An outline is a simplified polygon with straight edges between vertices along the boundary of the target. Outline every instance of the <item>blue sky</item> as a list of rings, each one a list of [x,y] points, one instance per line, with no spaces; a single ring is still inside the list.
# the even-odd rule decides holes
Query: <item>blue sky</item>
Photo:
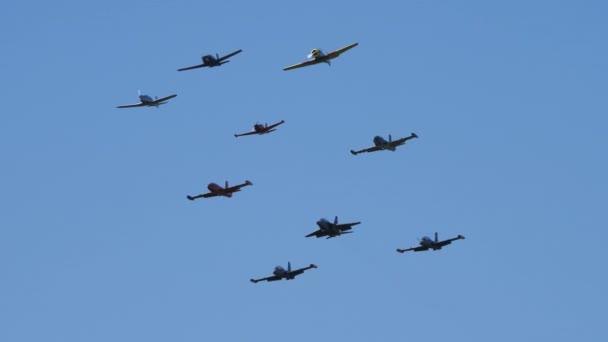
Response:
[[[605,340],[608,277],[605,271],[608,181],[606,80],[608,75],[606,4],[600,1],[464,1],[346,2],[144,1],[109,1],[101,3],[31,1],[8,3],[0,15],[2,109],[0,133],[2,164],[0,207],[0,341],[227,341],[264,339],[272,341],[420,339],[466,341]],[[362,222],[353,233],[336,239],[305,239],[321,216]],[[359,45],[332,63],[286,72],[281,68],[303,60],[313,47],[328,51],[359,41]],[[208,182],[242,182],[247,178],[255,184],[232,197],[188,202],[184,196],[204,191]],[[368,147],[374,135],[401,137],[413,132],[421,136],[396,151],[352,156],[348,150]],[[438,231],[442,237],[467,236],[439,252],[397,254],[394,249],[415,246],[417,238]],[[300,266],[316,263],[319,267],[292,281],[252,284],[247,279],[269,275],[275,264]],[[225,67],[177,73],[175,69],[199,63],[201,54],[223,54],[243,48]],[[175,93],[179,96],[161,108],[115,109],[117,105],[135,102],[138,90],[155,97]],[[271,135],[236,138],[232,134],[249,130],[256,121],[271,123],[282,119],[287,122]]]

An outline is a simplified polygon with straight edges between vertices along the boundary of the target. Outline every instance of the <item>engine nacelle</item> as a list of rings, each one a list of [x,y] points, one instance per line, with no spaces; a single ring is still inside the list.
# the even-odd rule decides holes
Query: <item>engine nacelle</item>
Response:
[[[317,58],[321,56],[322,54],[322,53],[318,48],[317,50],[316,48],[311,51],[310,56],[314,57],[312,58]]]

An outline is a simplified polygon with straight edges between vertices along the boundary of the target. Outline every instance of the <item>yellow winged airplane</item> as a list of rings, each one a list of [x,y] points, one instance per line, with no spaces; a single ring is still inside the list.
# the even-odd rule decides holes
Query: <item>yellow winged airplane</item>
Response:
[[[348,50],[353,48],[358,45],[358,43],[354,43],[339,49],[331,52],[325,55],[321,50],[316,48],[312,50],[308,57],[310,59],[304,62],[292,65],[284,68],[283,70],[285,71],[303,67],[312,65],[320,63],[326,63],[331,66],[330,60],[337,57],[344,52]]]

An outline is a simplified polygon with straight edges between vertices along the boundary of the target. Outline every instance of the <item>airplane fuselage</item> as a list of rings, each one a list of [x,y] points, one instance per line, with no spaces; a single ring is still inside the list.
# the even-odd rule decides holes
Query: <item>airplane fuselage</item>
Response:
[[[220,61],[220,59],[211,55],[206,55],[202,57],[202,60],[205,66],[212,67],[221,66],[221,65],[226,63],[230,61]]]
[[[287,280],[290,280],[295,278],[294,276],[290,276],[290,271],[285,269],[281,266],[276,266],[273,272],[273,275],[280,277]]]
[[[430,248],[434,250],[438,250],[442,248],[441,246],[437,244],[437,242],[433,240],[429,237],[428,236],[424,236],[420,241],[420,245],[426,247]]]
[[[340,233],[339,229],[337,229],[335,225],[330,222],[326,219],[325,218],[321,218],[317,223],[320,229],[328,233],[330,236],[339,235]]]
[[[323,62],[329,64],[331,64],[330,61],[331,58],[325,54],[319,49],[316,48],[312,50],[309,56],[310,57],[314,58],[317,61]]]
[[[375,136],[373,140],[373,142],[375,146],[386,150],[395,151],[396,149],[396,147],[389,144],[389,142],[382,137],[380,136]]]
[[[217,195],[222,196],[228,197],[232,197],[232,193],[230,192],[226,192],[225,188],[224,188],[219,185],[215,183],[209,183],[207,188],[208,188],[209,191]]]

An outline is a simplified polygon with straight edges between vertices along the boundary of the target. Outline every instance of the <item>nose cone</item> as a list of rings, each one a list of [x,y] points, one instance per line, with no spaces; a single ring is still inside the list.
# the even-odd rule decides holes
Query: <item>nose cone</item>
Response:
[[[374,144],[377,146],[383,145],[387,143],[387,142],[383,137],[379,136],[375,136],[373,140]]]

